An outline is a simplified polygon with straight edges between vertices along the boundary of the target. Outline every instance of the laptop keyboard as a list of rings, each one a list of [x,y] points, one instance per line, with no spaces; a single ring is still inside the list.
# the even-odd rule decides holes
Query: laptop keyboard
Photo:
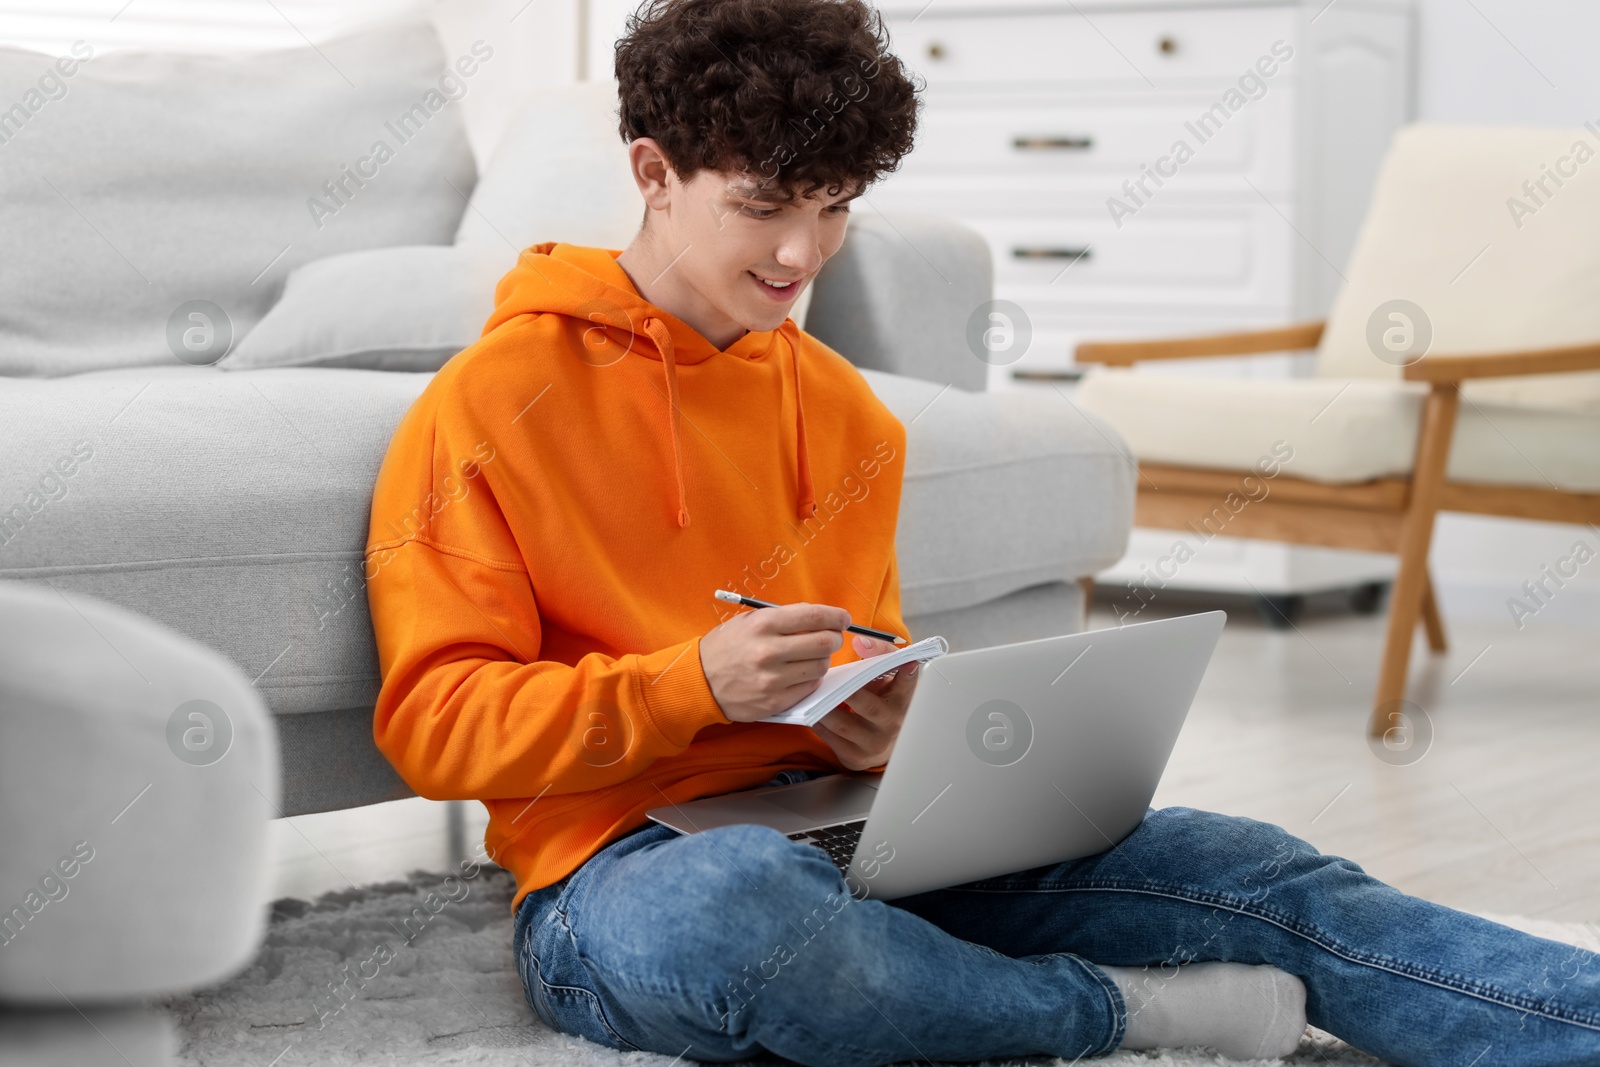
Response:
[[[862,819],[857,821],[786,835],[789,839],[813,845],[823,850],[842,873],[848,873],[866,821]]]

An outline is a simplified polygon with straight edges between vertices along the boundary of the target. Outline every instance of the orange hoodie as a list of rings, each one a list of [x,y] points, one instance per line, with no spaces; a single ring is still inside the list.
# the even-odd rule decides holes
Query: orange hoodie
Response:
[[[693,329],[640,297],[612,251],[548,243],[525,250],[496,288],[496,307],[480,340],[445,363],[400,422],[377,478],[366,551],[367,590],[383,681],[373,723],[376,743],[415,792],[434,799],[480,799],[490,812],[486,852],[517,877],[516,899],[564,877],[611,840],[645,823],[647,808],[759,785],[783,768],[842,769],[831,749],[808,727],[728,721],[711,694],[699,658],[699,637],[738,609],[711,597],[721,587],[781,603],[805,601],[843,606],[859,623],[904,634],[894,544],[903,470],[904,430],[850,363],[787,320],[772,332],[750,332],[720,352]],[[847,640],[833,664],[858,658]]]

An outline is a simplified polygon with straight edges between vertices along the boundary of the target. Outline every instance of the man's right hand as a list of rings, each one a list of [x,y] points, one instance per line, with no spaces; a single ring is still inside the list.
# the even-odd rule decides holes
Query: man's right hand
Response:
[[[849,613],[842,608],[818,604],[800,603],[778,607],[743,611],[713,629],[700,640],[700,661],[711,691],[728,720],[736,722],[757,721],[787,709],[815,690],[830,665],[830,657],[843,646],[843,630],[852,623]]]

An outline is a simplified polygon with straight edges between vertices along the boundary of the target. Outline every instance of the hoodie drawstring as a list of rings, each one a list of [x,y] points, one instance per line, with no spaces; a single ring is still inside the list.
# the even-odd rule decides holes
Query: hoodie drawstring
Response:
[[[662,363],[667,386],[669,403],[669,418],[678,500],[677,522],[680,529],[690,524],[690,516],[687,508],[680,426],[680,406],[676,374],[675,349],[669,329],[657,318],[645,317],[643,324],[644,331],[650,336],[662,358]]]
[[[680,528],[687,527],[691,521],[687,506],[680,422],[681,416],[679,393],[676,374],[675,347],[670,331],[664,323],[652,316],[643,320],[643,330],[651,338],[660,354],[668,393],[669,417],[678,505],[677,522]],[[796,517],[802,521],[814,514],[816,506],[804,426],[798,358],[798,345],[790,344],[791,373],[796,403],[795,427],[796,471],[798,494]]]
[[[795,445],[797,457],[797,476],[798,498],[796,516],[798,520],[803,521],[811,516],[816,510],[803,418],[803,406],[801,401],[798,345],[791,344],[791,366],[796,406],[795,429]]]

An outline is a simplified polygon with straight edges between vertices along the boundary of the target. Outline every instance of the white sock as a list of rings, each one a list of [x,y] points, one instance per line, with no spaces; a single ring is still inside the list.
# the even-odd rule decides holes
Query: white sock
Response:
[[[1305,1028],[1305,987],[1299,978],[1272,966],[1221,962],[1201,962],[1176,967],[1101,967],[1121,989],[1128,1011],[1126,1034],[1120,1048],[1132,1050],[1208,1046],[1234,1059],[1282,1058],[1295,1051]]]

